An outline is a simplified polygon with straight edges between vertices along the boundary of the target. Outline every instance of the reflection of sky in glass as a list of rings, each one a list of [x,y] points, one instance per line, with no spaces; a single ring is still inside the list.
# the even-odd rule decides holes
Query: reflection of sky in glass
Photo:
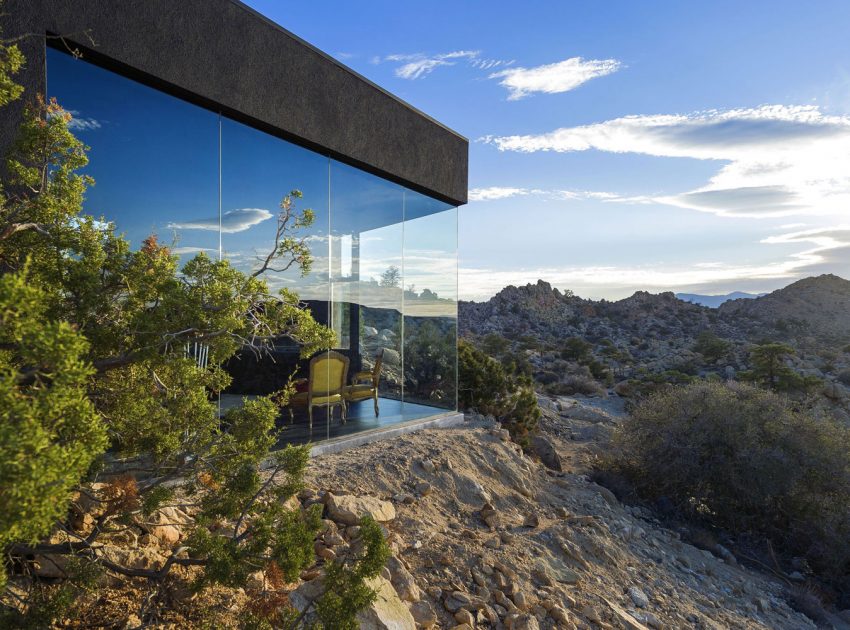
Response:
[[[273,290],[284,287],[296,289],[303,299],[328,299],[333,278],[333,299],[376,307],[402,310],[402,289],[407,289],[404,300],[423,315],[445,310],[444,300],[434,300],[431,291],[443,299],[456,300],[456,211],[444,203],[234,121],[55,50],[48,49],[48,93],[75,116],[73,129],[91,148],[87,171],[98,183],[88,191],[85,212],[112,220],[135,248],[152,232],[172,247],[184,263],[201,250],[217,258],[220,230],[223,253],[238,269],[251,273],[273,246],[280,201],[292,189],[302,190],[303,198],[295,201],[297,209],[312,208],[317,220],[305,234],[313,256],[312,272],[303,278],[295,267],[284,273],[269,272],[264,276]],[[400,288],[380,286],[381,275],[392,266],[404,271]],[[219,154],[221,158],[221,203],[219,212]]]
[[[90,162],[85,171],[95,179],[96,185],[89,189],[84,207],[87,213],[113,220],[135,249],[146,236],[155,232],[163,243],[175,243],[175,252],[184,254],[183,262],[200,250],[218,256],[218,115],[179,100],[58,51],[47,49],[48,93],[76,117],[73,130],[90,148]],[[187,230],[174,226],[199,220],[205,229]]]
[[[326,157],[229,119],[222,117],[222,216],[239,208],[257,208],[267,212],[268,218],[245,230],[224,233],[222,239],[224,254],[240,269],[248,273],[259,267],[261,261],[273,248],[279,205],[284,197],[293,189],[301,190],[304,198],[293,201],[296,212],[310,207],[315,213],[314,225],[299,234],[306,237],[314,259],[311,273],[306,277],[301,277],[299,270],[294,266],[284,273],[271,271],[264,276],[273,288],[288,287],[296,290],[306,299],[328,299],[328,161]]]

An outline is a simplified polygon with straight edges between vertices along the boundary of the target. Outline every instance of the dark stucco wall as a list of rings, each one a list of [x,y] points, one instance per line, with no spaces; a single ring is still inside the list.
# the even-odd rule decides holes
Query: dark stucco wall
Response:
[[[61,34],[69,41],[92,49],[86,52],[92,59],[245,121],[457,205],[467,201],[468,140],[410,107],[235,0],[6,0],[3,7],[3,37],[35,34],[20,43],[29,62],[21,80],[30,95],[44,91],[44,39],[40,36],[46,33]],[[15,109],[5,111],[0,122],[0,143],[7,144],[15,124]]]

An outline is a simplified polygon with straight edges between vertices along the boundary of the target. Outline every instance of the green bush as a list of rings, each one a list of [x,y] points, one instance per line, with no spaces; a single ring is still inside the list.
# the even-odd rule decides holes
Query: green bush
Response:
[[[592,344],[579,337],[569,337],[564,342],[561,351],[561,357],[565,359],[576,361],[582,363],[589,361],[591,357]]]
[[[752,365],[750,371],[739,372],[739,379],[746,381],[750,381],[767,387],[775,391],[790,392],[806,392],[823,383],[818,377],[802,375],[787,365],[786,361],[797,355],[793,347],[780,343],[766,342],[755,345],[750,352],[750,361]]]
[[[527,447],[530,436],[536,432],[540,414],[531,380],[526,377],[509,375],[499,362],[485,354],[466,341],[460,340],[458,344],[458,358],[459,404],[461,409],[473,409],[481,413],[493,415],[506,426],[514,441]]]
[[[578,394],[583,395],[601,395],[605,393],[605,389],[595,380],[586,376],[580,375],[568,375],[562,381],[550,384],[545,387],[546,392],[552,395],[561,396],[569,396]]]
[[[708,361],[713,363],[727,356],[731,348],[731,344],[710,331],[706,330],[701,332],[697,337],[693,350],[702,355]]]
[[[671,501],[683,516],[699,519],[734,532],[759,534],[787,553],[805,557],[816,571],[832,579],[847,581],[850,563],[850,431],[831,418],[818,418],[795,409],[786,397],[764,389],[740,383],[700,382],[662,390],[641,403],[614,433],[614,449],[602,465],[609,471],[627,479],[641,497]]]
[[[318,514],[289,508],[286,501],[300,489],[310,449],[306,446],[269,452],[281,438],[276,420],[291,388],[252,400],[220,417],[211,393],[220,392],[231,382],[222,365],[238,352],[270,353],[275,337],[288,337],[299,344],[304,357],[335,344],[334,332],[316,321],[290,289],[273,292],[261,276],[270,264],[282,263],[307,274],[312,261],[304,236],[297,233],[314,222],[312,210],[296,208],[299,190],[284,196],[271,234],[272,250],[259,269],[249,275],[201,253],[179,268],[179,257],[150,235],[136,252],[112,225],[83,214],[83,201],[91,179],[79,172],[87,163],[87,148],[71,133],[71,115],[54,102],[35,98],[27,108],[0,182],[0,551],[6,560],[0,568],[0,591],[10,570],[20,574],[29,565],[24,559],[44,554],[72,556],[80,570],[55,589],[44,591],[34,581],[22,595],[19,580],[0,597],[0,627],[43,626],[65,615],[86,575],[104,569],[113,577],[144,578],[156,590],[174,567],[200,566],[198,585],[244,586],[248,574],[272,565],[290,582],[316,560],[313,541],[321,523]],[[98,552],[103,537],[166,504],[194,508],[194,523],[184,526],[185,546],[175,547],[161,567],[142,568],[109,561]],[[352,627],[356,607],[372,596],[364,578],[376,575],[388,549],[382,535],[364,527],[362,539],[370,560],[352,574],[340,564],[333,594],[345,601],[328,609],[326,627]],[[53,531],[70,531],[68,515],[73,494],[83,494],[105,507],[86,536],[61,545],[44,539]],[[17,49],[0,41],[0,107],[21,95],[11,77],[23,61]],[[206,367],[185,356],[184,346],[194,343],[208,347]],[[100,469],[104,486],[94,489],[91,474]],[[233,522],[232,534],[217,525],[221,518]],[[262,462],[270,465],[265,479],[257,469]],[[128,470],[116,456],[133,462]],[[160,600],[147,611],[155,617]]]

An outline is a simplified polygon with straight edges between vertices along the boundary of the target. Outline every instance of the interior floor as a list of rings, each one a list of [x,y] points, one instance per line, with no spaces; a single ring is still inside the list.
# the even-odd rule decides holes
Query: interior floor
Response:
[[[341,422],[339,408],[335,408],[329,423],[327,409],[317,408],[313,410],[313,427],[310,431],[306,408],[296,408],[294,414],[294,422],[290,422],[289,409],[282,409],[277,426],[283,429],[279,446],[287,444],[302,444],[321,441],[386,427],[396,424],[446,413],[447,409],[414,403],[379,397],[379,416],[375,417],[373,400],[368,400],[349,403],[346,422]],[[221,398],[221,413],[232,407],[240,405],[244,396],[224,394]]]

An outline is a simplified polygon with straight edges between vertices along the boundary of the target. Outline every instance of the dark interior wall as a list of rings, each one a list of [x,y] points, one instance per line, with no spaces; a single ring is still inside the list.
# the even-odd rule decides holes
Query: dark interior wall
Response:
[[[235,0],[5,0],[1,25],[5,39],[31,33],[20,44],[27,58],[27,67],[19,78],[29,94],[45,92],[43,33],[54,33],[92,49],[92,57],[102,57],[142,73],[135,77],[163,82],[172,91],[276,133],[458,206],[467,202],[468,141],[385,92]],[[17,122],[14,108],[0,117],[0,144],[7,146]]]

